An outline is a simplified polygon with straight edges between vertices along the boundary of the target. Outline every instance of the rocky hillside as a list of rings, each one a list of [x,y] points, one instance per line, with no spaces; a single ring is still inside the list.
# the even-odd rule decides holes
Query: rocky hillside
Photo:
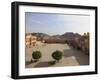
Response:
[[[81,37],[81,35],[77,33],[69,32],[67,32],[61,35],[55,35],[51,36],[47,34],[43,33],[32,33],[32,35],[34,35],[39,39],[63,39],[61,40],[65,39],[63,40],[72,39],[73,39],[77,37]]]
[[[68,32],[64,33],[64,34],[60,36],[60,38],[65,39],[73,39],[77,37],[79,37],[77,38],[81,37],[81,35],[77,33],[69,32]]]

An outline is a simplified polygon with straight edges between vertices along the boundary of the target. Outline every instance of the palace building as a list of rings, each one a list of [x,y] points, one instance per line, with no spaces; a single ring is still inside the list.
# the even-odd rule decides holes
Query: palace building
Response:
[[[37,41],[37,37],[36,36],[32,36],[32,34],[31,33],[27,33],[25,36],[25,43],[26,47],[30,47],[35,46],[35,45]]]

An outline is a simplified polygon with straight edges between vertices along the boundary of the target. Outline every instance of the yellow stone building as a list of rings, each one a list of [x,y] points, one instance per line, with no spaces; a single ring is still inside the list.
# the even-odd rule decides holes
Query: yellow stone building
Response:
[[[32,36],[32,34],[31,33],[27,33],[25,36],[25,43],[26,47],[30,47],[35,46],[35,45],[37,41],[37,37],[36,36]]]

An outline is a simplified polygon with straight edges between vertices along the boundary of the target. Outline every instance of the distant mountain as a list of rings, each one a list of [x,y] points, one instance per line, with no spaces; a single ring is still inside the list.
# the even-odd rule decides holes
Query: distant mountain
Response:
[[[53,35],[52,37],[57,39],[61,39],[60,36],[61,35]]]
[[[77,37],[81,37],[81,35],[77,33],[69,32],[67,32],[61,35],[55,35],[51,36],[47,34],[43,33],[32,33],[32,35],[34,35],[39,39],[57,39],[68,40],[66,39],[70,40],[68,39],[73,39]]]
[[[77,37],[78,37],[78,38],[82,36],[77,33],[69,32],[67,32],[65,33],[64,34],[60,36],[60,38],[65,39],[73,39]]]
[[[31,34],[35,36],[39,39],[49,39],[51,36],[47,34],[43,33],[33,33]]]

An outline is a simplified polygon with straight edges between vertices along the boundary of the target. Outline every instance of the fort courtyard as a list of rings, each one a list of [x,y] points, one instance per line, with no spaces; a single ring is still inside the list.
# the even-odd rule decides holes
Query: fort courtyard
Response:
[[[28,48],[26,46],[25,51],[25,67],[28,68],[32,68],[47,67],[57,67],[61,66],[59,67],[64,66],[78,66],[85,65],[89,65],[89,56],[86,54],[81,50],[76,49],[72,47],[67,44],[58,44],[60,43],[56,44],[48,44],[44,43],[46,44],[41,44],[40,46],[36,46]],[[55,51],[58,50],[62,51],[64,55],[62,59],[60,60],[61,61],[53,65],[51,65],[48,63],[54,61],[54,60],[51,55],[53,51],[54,52]],[[35,51],[39,51],[43,54],[42,55],[41,59],[37,62],[33,63],[35,62],[31,62],[32,56],[32,52]]]

